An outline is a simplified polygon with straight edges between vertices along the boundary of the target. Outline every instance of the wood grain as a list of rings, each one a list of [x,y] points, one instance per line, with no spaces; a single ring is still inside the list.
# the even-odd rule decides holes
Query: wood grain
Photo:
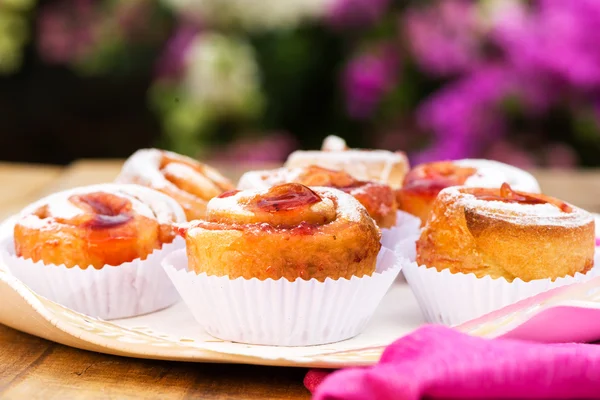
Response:
[[[46,187],[56,180],[61,174],[62,168],[53,166],[42,166],[18,164],[0,163],[0,188],[2,188],[0,199],[0,220],[18,211],[25,205],[33,201],[41,195]]]
[[[301,369],[217,364],[196,364],[129,359],[83,351],[56,344],[21,333],[0,325],[0,398],[5,399],[99,399],[111,398],[186,399],[307,399],[311,397],[302,385],[302,380],[306,371]]]
[[[59,178],[53,181],[51,185],[47,186],[44,191],[44,195],[79,186],[102,183],[112,182],[117,176],[122,166],[123,160],[87,160],[76,162],[65,168]]]

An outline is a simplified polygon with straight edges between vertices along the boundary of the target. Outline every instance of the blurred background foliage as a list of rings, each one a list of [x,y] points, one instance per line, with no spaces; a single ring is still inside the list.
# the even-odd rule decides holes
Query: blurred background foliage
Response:
[[[555,167],[600,166],[600,2],[593,0],[449,0],[425,1],[359,0],[0,0],[0,156],[6,160],[64,163],[83,157],[123,157],[142,146],[159,146],[212,161],[282,161],[294,148],[316,148],[328,133],[344,136],[352,146],[407,150],[413,162],[471,157],[487,157],[526,167],[537,165]]]

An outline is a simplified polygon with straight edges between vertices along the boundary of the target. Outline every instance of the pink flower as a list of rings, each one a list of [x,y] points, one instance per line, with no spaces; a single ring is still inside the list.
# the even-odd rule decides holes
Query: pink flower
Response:
[[[469,70],[477,65],[482,56],[480,48],[481,46],[475,11],[476,2],[456,0],[437,1],[435,5],[424,8],[416,8],[408,11],[401,21],[401,29],[406,37],[407,43],[420,67],[432,75],[445,76],[459,73]]]
[[[146,0],[130,0],[125,2],[118,2],[115,7],[115,17],[119,31],[130,41],[145,42],[161,29],[156,22],[151,20],[154,4]]]
[[[258,138],[243,138],[233,142],[225,147],[211,152],[210,161],[216,163],[224,162],[255,163],[283,162],[289,154],[297,148],[297,143],[294,137],[287,133],[275,133],[264,137]]]
[[[495,27],[494,39],[500,44],[512,63],[521,69],[530,71],[531,76],[547,76],[557,79],[582,90],[600,90],[600,33],[597,28],[600,24],[600,3],[594,0],[563,1],[559,0],[537,0],[525,15],[515,20],[503,19]]]
[[[351,28],[362,27],[374,24],[382,18],[389,6],[390,0],[334,0],[328,12],[327,17],[328,22],[333,26],[339,28]]]
[[[349,62],[343,76],[343,84],[346,97],[346,103],[347,111],[350,117],[357,120],[366,119],[372,116],[384,96],[397,84],[398,76],[399,63],[397,55],[392,47],[388,46],[382,46],[374,51],[363,53]]]
[[[65,64],[76,61],[87,51],[94,41],[94,26],[95,18],[92,0],[64,0],[48,4],[41,7],[37,23],[38,27],[38,50],[42,59],[48,63]]]
[[[501,102],[514,89],[510,74],[498,65],[488,65],[448,85],[435,93],[419,107],[417,116],[420,127],[432,133],[433,141],[432,147],[415,157],[420,161],[432,161],[442,159],[455,159],[476,156],[479,151],[488,143],[503,135],[505,129],[503,117],[499,107]]]
[[[419,152],[410,155],[411,164],[416,165],[427,162],[436,161],[461,159],[471,157],[474,153],[476,148],[475,143],[463,140],[459,137],[454,138],[451,136],[435,141],[431,146]]]
[[[184,22],[176,29],[174,34],[167,43],[163,52],[159,58],[156,67],[156,75],[160,78],[174,78],[179,76],[183,71],[186,53],[194,39],[199,31],[199,27]]]

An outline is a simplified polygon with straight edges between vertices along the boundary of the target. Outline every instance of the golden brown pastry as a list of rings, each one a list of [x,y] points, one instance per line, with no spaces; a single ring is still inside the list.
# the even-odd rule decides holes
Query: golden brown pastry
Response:
[[[332,187],[343,191],[353,196],[366,208],[369,214],[381,228],[390,228],[396,223],[397,210],[394,191],[387,185],[382,183],[356,180],[350,175],[342,171],[336,171],[316,166],[295,168],[285,168],[263,171],[251,171],[244,174],[238,184],[238,189],[265,189],[282,183],[298,183],[308,186],[315,186]]]
[[[331,136],[325,139],[321,151],[297,151],[291,154],[285,164],[287,168],[304,167],[315,165],[336,170],[343,170],[359,180],[364,181],[374,181],[386,184],[395,189],[401,187],[404,177],[409,169],[408,159],[403,152],[393,152],[382,150],[349,149],[342,138]]]
[[[431,162],[419,165],[414,168],[406,175],[402,188],[397,190],[397,202],[399,208],[420,218],[424,224],[428,217],[434,201],[441,190],[447,187],[455,186],[486,187],[498,188],[504,181],[517,190],[528,192],[539,193],[540,189],[538,184],[534,177],[528,173],[515,167],[495,161],[479,159],[464,159],[465,160]]]
[[[186,239],[189,267],[198,274],[203,273],[231,278],[286,279],[293,281],[298,278],[309,280],[313,278],[319,280],[358,277],[371,274],[375,271],[377,255],[380,249],[380,232],[364,208],[351,196],[336,189],[326,188],[311,189],[301,184],[292,183],[275,186],[267,190],[227,192],[209,202],[206,221],[196,221],[180,231]]]
[[[184,208],[188,220],[198,219],[204,216],[207,202],[214,197],[226,191],[233,189],[233,185],[214,168],[187,157],[171,152],[155,149],[142,149],[133,154],[125,163],[117,182],[124,183],[133,183],[149,187],[164,193],[173,198]]]
[[[499,189],[481,188],[453,187],[442,190],[435,201],[432,212],[417,243],[417,263],[440,270],[448,269],[453,273],[474,273],[477,277],[490,276],[494,278],[502,277],[509,281],[519,278],[524,281],[547,278],[554,279],[577,273],[586,273],[593,265],[595,235],[594,218],[590,213],[549,196],[513,191],[507,183]]]
[[[185,222],[185,216],[181,207],[170,197],[151,189],[135,185],[106,184],[84,187],[55,194],[39,201],[28,207],[23,211],[14,228],[14,238],[16,255],[37,262],[41,260],[46,264],[64,265],[70,268],[77,266],[85,270],[88,266],[100,269],[106,265],[116,266],[139,258],[144,259],[155,250],[162,248],[163,244],[171,243],[176,235],[173,223]]]

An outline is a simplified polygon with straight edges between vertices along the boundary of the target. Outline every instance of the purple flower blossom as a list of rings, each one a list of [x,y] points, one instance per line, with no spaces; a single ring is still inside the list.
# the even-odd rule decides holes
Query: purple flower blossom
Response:
[[[415,155],[415,159],[421,162],[445,159],[455,159],[475,156],[485,144],[501,136],[505,130],[504,122],[498,109],[500,103],[511,91],[513,87],[510,75],[501,67],[494,65],[490,65],[482,68],[447,86],[433,95],[419,108],[417,116],[420,127],[433,133],[433,146],[423,152]]]
[[[500,140],[492,143],[483,155],[486,158],[498,161],[525,169],[529,169],[535,166],[536,162],[533,156],[528,152],[508,141],[504,140]]]
[[[326,18],[330,25],[340,29],[357,28],[368,26],[380,20],[388,8],[390,0],[334,0],[327,14]]]
[[[392,48],[387,46],[383,46],[374,51],[362,54],[349,62],[343,76],[343,84],[346,96],[346,103],[347,111],[351,118],[356,119],[366,119],[372,116],[381,101],[383,96],[389,92],[396,84],[398,79],[399,67],[398,57]]]
[[[448,136],[450,137],[434,142],[433,145],[422,151],[410,155],[410,161],[412,165],[417,165],[423,163],[434,161],[453,160],[471,157],[473,144],[466,141],[461,137],[459,136],[455,138]]]
[[[240,139],[219,150],[212,151],[210,161],[216,163],[224,162],[255,163],[282,162],[293,151],[297,148],[297,143],[294,137],[287,133],[276,133],[260,138],[250,138]]]
[[[75,61],[81,57],[95,41],[94,27],[95,23],[94,2],[90,0],[74,0],[72,1],[59,1],[45,5],[39,11],[37,35],[38,50],[42,59],[48,63],[61,64],[67,64]]]
[[[194,25],[182,23],[177,29],[166,45],[164,50],[157,63],[156,70],[156,74],[158,78],[176,78],[181,74],[184,68],[186,54],[189,47],[198,33],[199,29]]]
[[[579,90],[587,91],[600,89],[600,33],[600,2],[592,0],[565,1],[559,0],[538,0],[528,11],[525,17],[516,21],[505,18],[498,22],[495,28],[494,39],[501,45],[509,60],[521,71],[528,71],[538,77],[544,76],[548,79],[557,79]]]
[[[475,10],[476,2],[456,0],[438,1],[434,6],[409,10],[401,21],[401,30],[406,37],[407,42],[419,66],[432,75],[445,76],[459,73],[471,69],[477,65],[481,57],[480,50],[481,42]]]
[[[162,27],[154,21],[150,21],[154,5],[150,2],[145,0],[131,0],[126,2],[116,2],[114,11],[116,26],[119,31],[128,41],[135,42],[144,42],[153,39],[154,35],[160,32]]]
[[[439,75],[462,72],[463,76],[431,96],[420,108],[418,113],[420,125],[433,133],[434,144],[431,148],[417,156],[421,159],[450,158],[479,155],[486,148],[488,157],[523,166],[533,165],[535,159],[508,142],[499,141],[507,130],[505,126],[505,111],[500,105],[509,95],[517,98],[529,117],[537,118],[554,106],[575,99],[585,102],[597,96],[600,89],[600,23],[600,2],[589,0],[574,1],[550,0],[538,0],[529,4],[521,2],[502,2],[489,16],[489,45],[495,45],[498,51],[493,56],[493,68],[484,64],[476,50],[477,25],[468,17],[472,11],[465,2],[438,2],[437,7],[409,13],[405,21],[413,51],[423,68]],[[564,145],[552,145],[537,151],[539,160],[545,159],[547,164],[567,167],[577,163],[576,155]],[[449,9],[463,5],[463,14],[455,12],[453,18],[444,18],[443,6]]]

